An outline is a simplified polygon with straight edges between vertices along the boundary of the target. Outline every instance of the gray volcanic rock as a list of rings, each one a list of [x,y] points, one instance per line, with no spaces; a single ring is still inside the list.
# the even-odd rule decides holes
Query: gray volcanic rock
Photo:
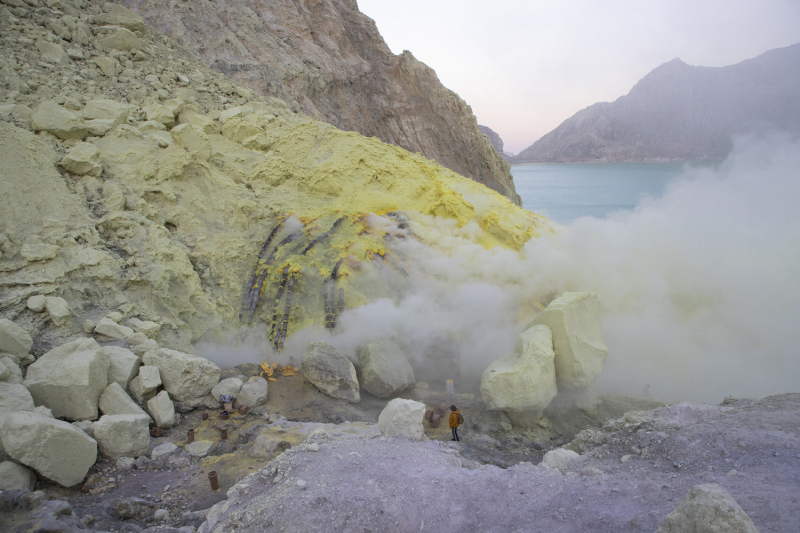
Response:
[[[587,161],[698,160],[723,158],[731,151],[733,135],[774,131],[800,132],[800,75],[800,43],[784,48],[776,49],[734,65],[718,68],[691,66],[677,58],[656,68],[639,81],[628,94],[611,103],[596,103],[580,111],[511,159],[513,163],[559,161]]]
[[[290,0],[245,0],[233,3],[195,2],[172,4],[154,0],[124,0],[124,5],[143,16],[146,23],[194,51],[211,66],[235,80],[246,82],[258,92],[283,99],[294,109],[344,130],[354,131],[420,153],[436,162],[497,191],[519,204],[508,164],[483,136],[471,109],[459,96],[442,85],[433,69],[420,62],[408,51],[394,56],[384,41],[373,20],[360,12],[355,0],[340,1],[324,0],[311,4]],[[229,87],[232,100],[240,97]]]
[[[504,144],[500,135],[487,126],[479,125],[478,127],[480,132],[487,137],[489,141],[497,152],[501,157],[504,153]]]

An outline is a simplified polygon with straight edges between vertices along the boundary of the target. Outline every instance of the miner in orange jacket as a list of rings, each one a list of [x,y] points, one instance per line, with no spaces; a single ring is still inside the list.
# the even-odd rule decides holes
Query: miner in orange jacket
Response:
[[[459,424],[463,423],[463,417],[460,412],[460,410],[454,405],[450,405],[451,413],[449,416],[449,425],[452,431],[453,437],[452,441],[459,441],[458,432],[457,432]]]

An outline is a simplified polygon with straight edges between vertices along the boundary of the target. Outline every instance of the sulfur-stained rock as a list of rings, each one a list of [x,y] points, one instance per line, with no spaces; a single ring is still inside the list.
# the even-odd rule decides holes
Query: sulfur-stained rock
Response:
[[[264,130],[250,123],[245,121],[238,117],[232,117],[227,120],[222,127],[222,132],[225,137],[234,142],[241,143],[246,139],[257,135],[264,134]]]
[[[147,402],[148,411],[152,417],[156,425],[164,430],[170,428],[174,425],[175,419],[175,412],[173,403],[167,392],[162,390],[159,394],[154,397]]]
[[[422,440],[424,436],[423,419],[426,408],[424,404],[411,400],[399,398],[395,398],[388,403],[379,416],[378,424],[382,435],[388,437],[405,437],[414,440]]]
[[[104,7],[105,12],[95,15],[95,20],[97,24],[106,25],[120,26],[132,32],[138,31],[143,34],[145,33],[145,25],[142,17],[119,4],[111,3],[107,3]]]
[[[117,382],[123,389],[127,388],[129,381],[133,379],[138,373],[141,363],[141,359],[130,350],[128,349],[116,346],[105,346],[104,349],[109,358],[108,383]]]
[[[29,298],[26,303],[27,308],[35,312],[39,313],[44,311],[45,303],[45,296],[41,295],[36,295]]]
[[[161,377],[164,387],[169,392],[171,399],[181,402],[206,396],[219,381],[221,371],[218,366],[204,358],[170,349],[161,348],[156,351],[148,351],[143,357],[144,364],[158,367],[161,373]]]
[[[314,342],[308,346],[302,357],[302,370],[307,379],[321,391],[332,397],[358,403],[360,400],[359,384],[355,368],[345,354],[332,345],[326,342]]]
[[[141,40],[136,35],[129,30],[124,28],[120,28],[116,32],[98,40],[104,50],[110,49],[123,51],[142,50]]]
[[[100,412],[105,415],[119,415],[124,414],[139,415],[143,415],[150,418],[140,406],[134,402],[121,386],[116,382],[111,382],[100,398],[98,404]]]
[[[82,139],[86,136],[87,130],[84,122],[78,115],[51,101],[44,101],[36,107],[31,117],[31,126],[36,131],[45,131],[51,133],[61,139]]]
[[[14,459],[33,469],[40,475],[66,487],[70,487],[82,481],[97,458],[97,445],[96,441],[69,423],[26,412],[17,412],[9,415],[0,429],[0,438],[6,453]]]
[[[44,62],[60,65],[67,65],[72,63],[72,61],[62,47],[57,44],[42,40],[38,40],[35,45],[40,52]]]
[[[60,326],[68,324],[71,316],[68,303],[63,298],[57,297],[46,297],[45,302],[45,307],[51,319],[55,325]]]
[[[126,325],[131,328],[136,332],[145,334],[149,338],[154,338],[160,330],[160,324],[150,321],[144,321],[134,318],[127,319]]]
[[[61,161],[60,164],[64,169],[73,174],[81,176],[89,174],[99,178],[102,168],[99,157],[100,153],[98,149],[91,143],[82,142],[71,148]]]
[[[55,258],[57,257],[60,250],[60,247],[56,245],[41,243],[37,243],[33,244],[26,244],[22,246],[20,253],[26,261],[32,262],[39,261],[44,261]]]
[[[242,381],[237,378],[227,378],[222,380],[212,388],[211,393],[213,397],[219,399],[221,395],[233,396],[234,400],[237,398],[243,386]]]
[[[150,398],[154,395],[159,385],[162,385],[161,374],[158,368],[153,366],[140,366],[138,375],[129,382],[129,389],[137,401],[141,402]]]
[[[381,398],[386,398],[396,393],[409,388],[415,384],[415,376],[412,368],[405,356],[397,345],[391,339],[384,339],[368,345],[359,352],[359,372],[363,388],[372,394]]]
[[[85,123],[88,135],[99,137],[103,136],[115,127],[114,121],[110,119],[94,119],[92,120],[86,120]]]
[[[242,387],[236,400],[236,407],[243,405],[254,407],[264,404],[268,398],[268,383],[266,379],[258,376],[253,376]]]
[[[495,361],[489,365],[482,375],[480,388],[482,398],[488,409],[519,413],[518,422],[524,419],[529,422],[521,425],[529,426],[536,423],[542,412],[557,394],[552,335],[549,327],[542,325],[535,325],[518,336],[515,350],[511,355]]]
[[[75,420],[97,419],[99,397],[106,388],[109,362],[108,356],[95,340],[88,338],[79,338],[49,351],[28,367],[24,384],[28,389],[37,405],[43,405],[51,409],[55,417]]]
[[[83,116],[85,120],[93,120],[97,119],[104,120],[112,120],[113,127],[125,123],[131,107],[127,104],[112,100],[100,98],[96,98],[87,102],[83,110]]]
[[[691,533],[695,532],[712,533],[759,533],[757,529],[749,517],[725,488],[717,484],[711,483],[697,485],[691,488],[685,497],[671,513],[664,520],[657,533]]]
[[[600,306],[595,293],[571,293],[567,292],[549,304],[546,309],[536,316],[531,325],[540,324],[547,325],[552,331],[555,360],[556,379],[559,387],[578,389],[589,385],[600,375],[607,351],[600,326]]]
[[[146,341],[141,342],[133,347],[132,350],[135,354],[141,357],[148,352],[158,350],[158,344],[155,340],[151,339],[147,339]],[[128,342],[130,346],[130,339],[129,339]]]
[[[122,414],[118,415],[103,415],[94,425],[94,436],[101,454],[109,459],[116,460],[122,457],[139,457],[147,454],[150,440],[149,429],[149,417],[142,414]]]
[[[8,353],[20,359],[28,354],[33,344],[32,338],[26,331],[9,320],[5,319],[0,319],[0,352]]]
[[[117,71],[118,63],[114,60],[108,57],[104,56],[100,56],[95,58],[95,63],[100,69],[104,76],[108,77],[112,77],[116,75]]]
[[[133,335],[134,331],[129,327],[121,325],[106,317],[100,320],[95,327],[94,332],[116,340],[119,340],[127,338]]]
[[[182,124],[172,129],[171,134],[175,143],[197,153],[201,158],[206,159],[210,158],[212,152],[209,140],[206,134],[198,128],[190,124]]]
[[[151,104],[143,108],[148,121],[154,121],[164,125],[167,129],[172,128],[175,122],[175,116],[170,109],[165,106],[158,104]]]
[[[9,490],[15,490],[26,489],[33,492],[37,482],[37,476],[33,471],[23,466],[11,461],[0,462],[0,491]]]

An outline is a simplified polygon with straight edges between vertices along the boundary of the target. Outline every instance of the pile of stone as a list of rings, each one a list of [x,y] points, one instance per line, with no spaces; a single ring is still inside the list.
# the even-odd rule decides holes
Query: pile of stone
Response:
[[[600,374],[607,351],[600,327],[600,307],[595,293],[571,293],[567,292],[553,301],[536,317],[525,331],[519,335],[514,352],[508,356],[493,362],[483,373],[480,386],[482,398],[488,409],[504,411],[515,425],[523,427],[533,427],[541,420],[543,412],[558,394],[565,393],[580,394],[588,389]]]

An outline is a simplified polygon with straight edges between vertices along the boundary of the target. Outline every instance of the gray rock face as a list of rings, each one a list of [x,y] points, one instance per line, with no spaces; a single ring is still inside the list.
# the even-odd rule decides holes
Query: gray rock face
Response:
[[[496,151],[502,156],[504,153],[504,144],[499,134],[498,134],[490,128],[486,126],[479,125],[479,131],[484,135],[486,135],[489,141]]]
[[[0,352],[8,353],[15,356],[20,359],[28,354],[33,344],[33,340],[26,331],[9,320],[5,319],[0,319]]]
[[[777,131],[800,132],[800,106],[796,97],[800,92],[800,79],[792,74],[800,70],[800,43],[784,48],[776,49],[734,65],[718,68],[691,66],[677,58],[656,68],[637,83],[628,94],[611,103],[597,103],[579,112],[511,159],[513,163],[558,161],[623,161],[720,159],[728,154],[732,146],[732,135]]]
[[[148,452],[150,438],[149,431],[149,417],[143,414],[138,415],[124,414],[122,415],[103,415],[94,425],[94,437],[97,442],[100,453],[109,459],[116,460],[122,457],[139,457],[144,455]]]
[[[37,480],[36,474],[32,470],[11,461],[4,461],[0,463],[0,491],[7,490],[13,490],[26,489],[30,491],[34,490]]]
[[[666,517],[657,533],[690,533],[694,532],[713,533],[758,533],[757,529],[750,518],[727,491],[723,486],[711,483],[693,486],[673,512]]]
[[[144,17],[146,23],[191,49],[216,69],[235,79],[243,80],[262,94],[281,98],[293,108],[344,130],[353,131],[417,152],[458,173],[495,190],[519,204],[508,164],[479,131],[477,121],[467,103],[442,85],[433,69],[420,62],[408,50],[395,56],[385,43],[373,21],[359,11],[356,3],[325,0],[299,11],[293,2],[260,0],[222,5],[211,2],[194,5],[192,10],[176,11],[160,0],[125,0],[124,4]],[[280,36],[292,34],[292,47],[287,48]]]
[[[12,458],[36,470],[39,474],[64,486],[69,487],[81,482],[97,457],[97,442],[82,431],[65,422],[26,412],[16,412],[7,417],[0,431],[3,447]]]
[[[62,345],[46,353],[29,366],[24,384],[29,390],[37,405],[43,405],[49,408],[56,417],[74,420],[89,420],[97,418],[99,397],[106,388],[109,363],[107,354],[97,342],[88,338],[81,338]]]
[[[416,382],[414,372],[410,364],[398,346],[391,339],[384,339],[368,345],[359,352],[359,362],[361,383],[365,390],[378,397],[385,398],[413,386]]]
[[[161,348],[157,350],[146,353],[143,357],[144,364],[158,367],[161,373],[162,383],[172,399],[181,402],[206,396],[219,381],[221,371],[218,366],[204,358],[170,349]]]
[[[322,392],[332,397],[356,403],[360,401],[359,385],[355,368],[345,354],[327,342],[315,342],[308,346],[302,358],[302,370],[307,379],[317,387]]]

